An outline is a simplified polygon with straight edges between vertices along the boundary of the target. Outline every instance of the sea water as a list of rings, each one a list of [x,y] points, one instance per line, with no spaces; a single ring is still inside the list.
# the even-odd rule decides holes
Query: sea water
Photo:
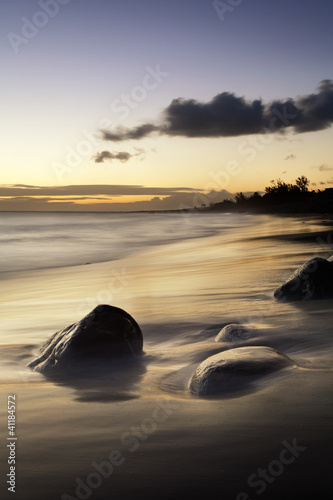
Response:
[[[321,488],[320,478],[329,477],[328,465],[332,441],[332,300],[281,304],[273,299],[273,292],[300,264],[316,255],[327,257],[332,254],[329,235],[318,237],[325,229],[309,219],[273,217],[266,215],[194,213],[89,214],[63,213],[1,213],[0,372],[2,411],[4,417],[9,393],[17,396],[18,468],[18,498],[50,498],[75,497],[76,477],[84,480],[95,471],[92,463],[104,463],[111,451],[118,449],[126,461],[94,494],[98,499],[129,499],[134,493],[148,500],[165,491],[170,499],[176,490],[182,497],[191,494],[193,498],[245,498],[241,490],[254,494],[246,481],[263,467],[268,468],[272,481],[266,485],[269,498],[283,498],[287,490],[293,498],[306,498],[307,486],[304,478],[310,477],[312,487]],[[123,373],[111,373],[97,379],[92,371],[82,380],[72,378],[58,381],[26,368],[39,346],[57,331],[79,320],[100,303],[107,303],[125,309],[139,323],[144,339],[144,354],[133,371],[122,361]],[[294,364],[290,367],[260,378],[236,391],[233,385],[217,399],[193,397],[188,389],[191,376],[202,361],[219,352],[257,346],[272,348],[288,356]],[[214,342],[221,328],[230,323],[240,323],[250,328],[253,336],[240,342]],[[286,442],[292,442],[307,449],[278,476],[274,467]],[[167,420],[160,421],[152,428],[157,402],[172,405]],[[143,442],[133,441],[135,429],[148,429]],[[0,448],[0,462],[7,462],[7,447]],[[140,445],[137,454],[128,449],[135,442]],[[7,423],[3,417],[1,427],[6,433]]]
[[[178,240],[207,237],[218,233],[236,229],[240,230],[250,223],[250,217],[245,215],[217,214],[206,215],[199,213],[168,214],[168,213],[58,213],[22,212],[10,213],[0,212],[0,272],[9,271],[18,271],[85,264],[119,259],[151,246],[172,243]]]

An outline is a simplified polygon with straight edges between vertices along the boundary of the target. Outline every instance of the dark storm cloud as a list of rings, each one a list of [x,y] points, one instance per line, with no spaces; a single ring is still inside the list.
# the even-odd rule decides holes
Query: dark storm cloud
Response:
[[[112,131],[102,131],[105,140],[117,142],[132,139],[141,139],[155,133],[171,136],[177,136],[202,138],[231,137],[261,133],[268,130],[272,132],[282,132],[288,127],[298,133],[321,130],[329,127],[333,121],[333,82],[329,80],[323,80],[318,87],[318,92],[304,96],[273,101],[265,104],[260,100],[247,101],[244,97],[238,97],[229,92],[224,92],[217,95],[209,102],[200,102],[196,100],[179,98],[172,101],[162,114],[162,122],[159,126],[149,122],[133,128],[119,127]]]

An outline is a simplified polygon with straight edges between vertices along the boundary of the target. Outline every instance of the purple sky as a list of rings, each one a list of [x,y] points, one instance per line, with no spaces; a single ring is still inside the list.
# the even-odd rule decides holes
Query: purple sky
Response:
[[[224,92],[250,103],[259,100],[265,107],[275,100],[284,101],[288,98],[304,103],[305,97],[319,92],[318,87],[323,80],[332,80],[333,56],[332,3],[326,0],[302,1],[228,0],[224,2],[197,0],[170,1],[146,0],[139,1],[69,0],[13,0],[3,3],[0,22],[2,39],[1,50],[3,72],[1,81],[3,130],[0,153],[2,185],[29,184],[37,186],[82,185],[133,185],[176,188],[183,186],[205,192],[213,176],[227,169],[230,162],[238,162],[241,171],[218,187],[232,192],[262,189],[272,178],[283,177],[288,182],[305,173],[318,187],[332,182],[333,159],[330,145],[332,133],[329,120],[320,130],[301,131],[292,128],[274,136],[269,143],[254,145],[255,158],[240,154],[242,140],[247,141],[247,129],[238,136],[213,138],[205,131],[194,139],[183,136],[151,135],[136,141],[129,139],[120,143],[102,140],[99,129],[108,129],[113,133],[120,126],[129,130],[147,123],[162,124],[173,100],[181,98],[205,105]],[[229,115],[224,111],[223,122],[236,117],[232,108]],[[126,203],[134,200],[122,198]]]

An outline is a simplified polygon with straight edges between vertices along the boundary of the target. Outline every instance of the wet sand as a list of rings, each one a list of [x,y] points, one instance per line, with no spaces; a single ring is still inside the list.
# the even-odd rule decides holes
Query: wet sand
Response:
[[[328,228],[314,220],[260,216],[241,230],[144,249],[121,260],[77,266],[2,274],[0,372],[2,408],[1,435],[7,439],[6,407],[8,394],[16,395],[16,499],[28,500],[84,498],[101,499],[170,499],[176,497],[219,499],[293,499],[322,498],[330,481],[332,438],[332,383],[333,379],[332,336],[333,302],[329,300],[287,304],[274,302],[273,292],[297,266],[315,255],[326,257],[332,254]],[[51,380],[26,368],[38,346],[56,331],[80,319],[99,303],[108,303],[127,310],[140,325],[144,336],[144,354],[137,363],[123,363],[123,370],[111,371],[102,376]],[[188,392],[189,379],[200,362],[217,352],[241,346],[270,346],[286,354],[296,363],[292,367],[264,377],[242,391],[230,391],[219,398],[198,398]],[[236,322],[251,326],[255,331],[254,337],[234,344],[213,342],[223,325]],[[0,451],[2,467],[1,482],[2,498],[13,498],[6,485],[8,447],[3,444]],[[321,239],[307,236],[318,231]]]

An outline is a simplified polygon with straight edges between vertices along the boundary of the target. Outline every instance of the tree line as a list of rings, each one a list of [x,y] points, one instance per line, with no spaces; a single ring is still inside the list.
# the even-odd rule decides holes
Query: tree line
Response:
[[[324,190],[309,190],[310,182],[306,176],[302,175],[295,180],[295,183],[287,183],[280,179],[272,180],[270,186],[265,187],[265,193],[255,192],[251,195],[246,196],[243,192],[238,192],[233,199],[228,199],[210,206],[207,210],[220,211],[244,211],[267,213],[286,213],[290,212],[299,213],[333,213],[333,188],[328,188]]]

